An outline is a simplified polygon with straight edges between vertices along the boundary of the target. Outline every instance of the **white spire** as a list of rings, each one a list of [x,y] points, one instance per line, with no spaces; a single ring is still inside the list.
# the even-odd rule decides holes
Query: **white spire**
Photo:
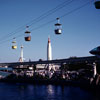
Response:
[[[23,44],[21,47],[21,52],[19,60],[19,62],[23,62]]]
[[[94,78],[97,74],[96,65],[95,61],[93,64],[93,65],[94,76],[93,74]]]
[[[48,37],[47,50],[47,60],[52,60],[52,51],[51,44],[50,37]]]

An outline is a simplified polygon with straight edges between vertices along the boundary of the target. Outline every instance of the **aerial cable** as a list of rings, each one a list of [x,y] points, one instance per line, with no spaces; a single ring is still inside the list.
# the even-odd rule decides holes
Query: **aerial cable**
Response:
[[[37,18],[33,20],[26,24],[25,25],[25,26],[23,26],[15,30],[15,32],[12,32],[6,35],[0,39],[1,42],[3,38],[4,41],[4,38],[7,38],[14,35],[19,32],[25,29],[25,27],[26,25],[31,26],[36,23],[42,20],[48,16],[54,13],[60,9],[71,3],[73,0],[69,0],[71,1],[67,0],[65,1],[54,8],[43,14]]]
[[[47,22],[43,24],[42,24],[39,26],[30,30],[30,31],[34,31],[47,25],[54,22],[56,20],[54,19],[52,20]]]
[[[33,21],[31,24],[28,25],[30,26],[42,20],[48,16],[63,8],[69,4],[73,2],[73,0],[72,0],[68,2],[66,2],[66,1],[56,7],[51,10],[50,10],[47,12],[43,14],[34,20]],[[66,5],[66,3],[67,3],[67,4]]]
[[[68,12],[61,16],[59,16],[60,19],[76,11],[81,9],[82,8],[86,6],[90,3],[90,1],[82,5],[81,6],[74,9]],[[31,31],[33,31],[43,27],[47,25],[48,24],[52,23],[53,22],[57,20],[55,19],[53,20],[52,20],[46,23],[42,24],[39,26],[30,30]]]
[[[62,18],[74,12],[81,9],[82,8],[88,5],[90,3],[90,1],[80,6],[80,7],[78,7],[64,14],[64,15],[60,16],[59,18]],[[56,21],[56,19],[52,20],[46,23],[42,24],[39,26],[38,27],[31,29],[30,31],[34,31],[45,26],[48,24],[52,23],[52,22]],[[17,36],[16,38],[23,36],[24,34],[21,34]],[[8,42],[8,40],[3,42]],[[1,44],[1,41],[0,44]],[[92,2],[92,1],[91,2]],[[10,39],[9,39],[10,40]]]
[[[6,37],[8,39],[10,37],[14,35],[19,32],[23,31],[25,29],[26,28],[23,27],[19,28],[19,30],[16,29],[15,32],[12,32],[2,37],[1,36],[0,43],[4,41],[5,39],[6,41]]]
[[[77,8],[72,10],[67,13],[66,13],[58,18],[62,18],[78,10],[86,6],[90,3],[90,1],[86,3],[79,7],[77,7]],[[92,2],[92,1],[91,0],[91,2]]]
[[[3,44],[7,42],[12,41],[13,38],[9,39],[8,39],[0,42],[0,44]],[[18,38],[23,36],[24,34],[25,33],[18,35],[14,38]]]

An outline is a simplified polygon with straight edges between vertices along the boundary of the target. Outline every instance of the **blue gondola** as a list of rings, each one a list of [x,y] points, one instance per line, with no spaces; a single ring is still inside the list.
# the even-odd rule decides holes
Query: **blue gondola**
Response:
[[[61,28],[62,24],[60,24],[60,20],[61,19],[57,18],[57,23],[55,24],[56,28],[55,30],[55,34],[61,34],[62,33],[62,29]]]
[[[99,1],[97,0],[96,0],[94,4],[95,4],[95,8],[98,9],[100,9],[100,4],[100,0]]]

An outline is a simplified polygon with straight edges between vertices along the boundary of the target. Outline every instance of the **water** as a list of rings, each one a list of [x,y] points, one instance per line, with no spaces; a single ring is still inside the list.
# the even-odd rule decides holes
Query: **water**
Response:
[[[84,89],[82,89],[78,87],[61,86],[47,85],[39,85],[27,84],[15,83],[17,84],[5,83],[0,83],[0,100],[100,100],[99,93],[88,91]]]

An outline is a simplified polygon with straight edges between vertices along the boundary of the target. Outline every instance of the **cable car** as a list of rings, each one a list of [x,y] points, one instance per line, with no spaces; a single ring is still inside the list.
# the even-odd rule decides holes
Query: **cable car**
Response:
[[[25,37],[25,41],[31,41],[31,33],[32,32],[28,31],[29,26],[26,26]]]
[[[16,39],[14,38],[13,37],[12,45],[12,49],[17,49]]]
[[[100,0],[96,0],[94,4],[95,4],[95,8],[98,9],[100,9]]]
[[[57,18],[57,23],[55,24],[56,28],[55,30],[55,34],[61,34],[62,33],[62,29],[61,28],[62,24],[60,24],[60,20],[61,19]]]

